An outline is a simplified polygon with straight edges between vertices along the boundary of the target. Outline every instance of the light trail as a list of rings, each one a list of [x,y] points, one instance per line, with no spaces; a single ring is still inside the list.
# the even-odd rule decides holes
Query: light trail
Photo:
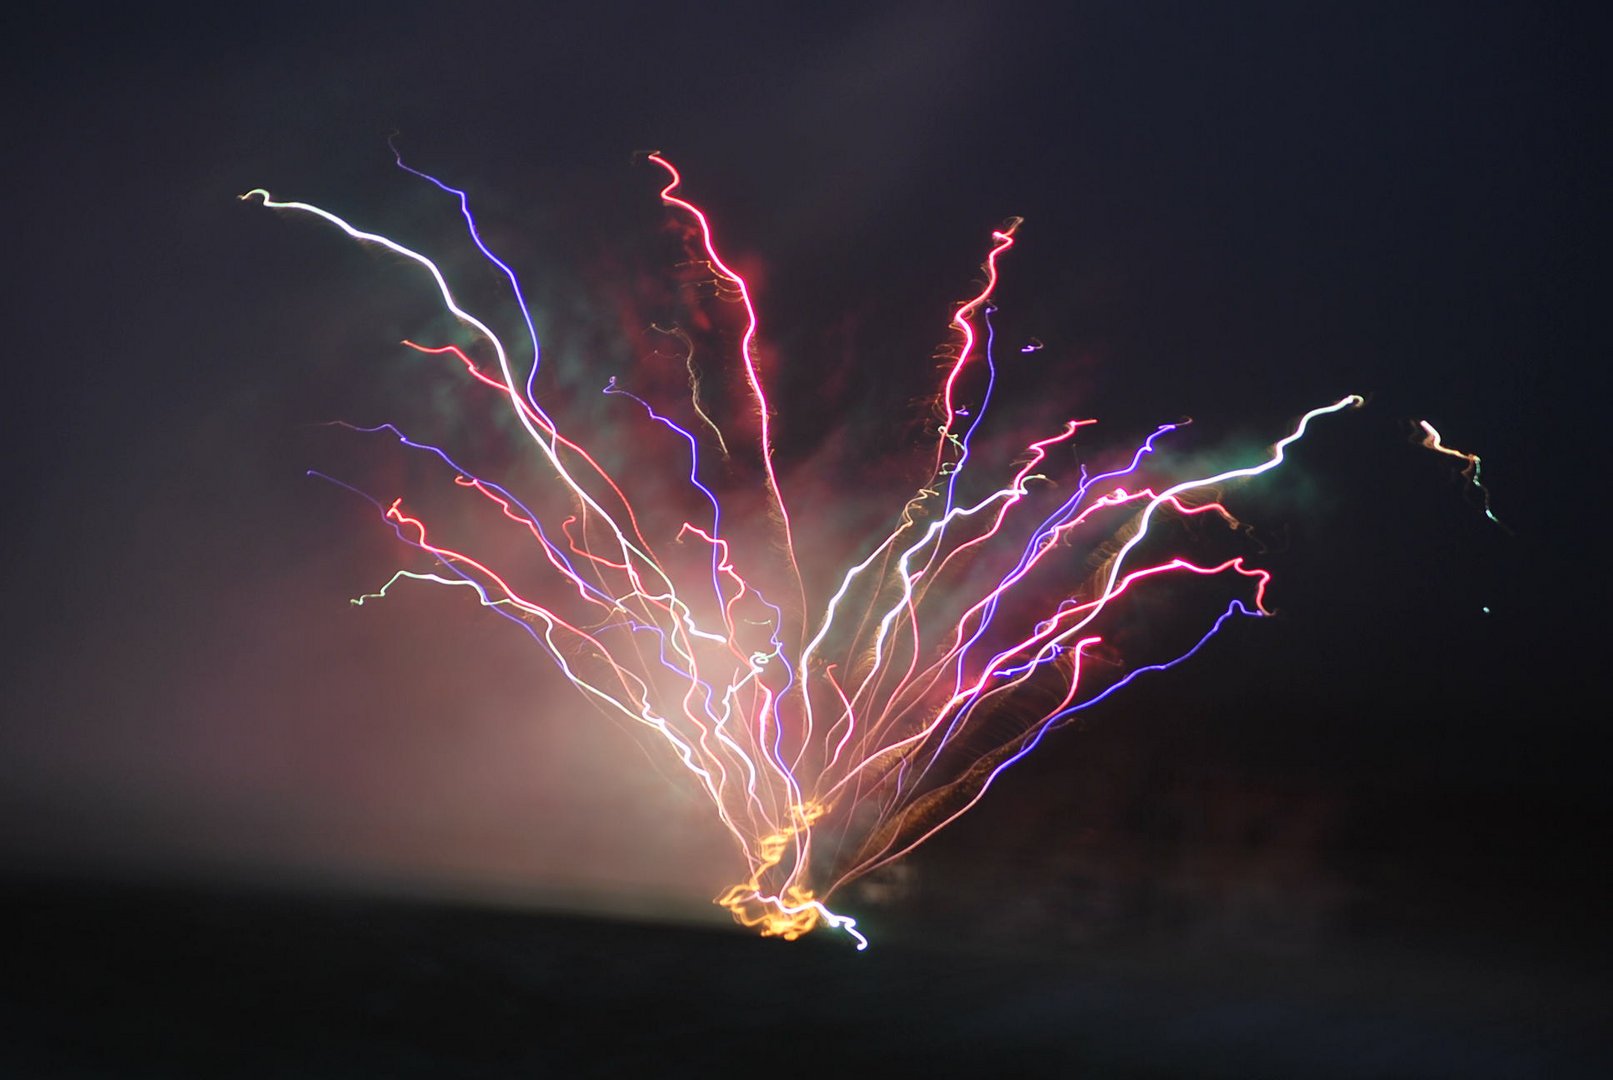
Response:
[[[1481,496],[1483,515],[1493,523],[1511,533],[1492,511],[1489,491],[1482,481],[1482,464],[1479,455],[1458,450],[1443,443],[1441,435],[1426,419],[1418,423],[1424,434],[1423,447],[1444,455],[1462,460],[1465,464],[1461,474]]]

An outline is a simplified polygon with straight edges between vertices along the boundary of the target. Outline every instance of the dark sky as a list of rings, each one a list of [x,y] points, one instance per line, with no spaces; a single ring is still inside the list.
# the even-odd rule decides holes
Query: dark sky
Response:
[[[1239,627],[1198,662],[1064,734],[930,858],[942,868],[995,845],[1024,860],[1087,829],[1159,843],[1181,840],[1164,817],[1262,801],[1335,822],[1294,842],[1338,850],[1457,847],[1498,872],[1587,837],[1605,804],[1588,707],[1572,704],[1598,662],[1590,615],[1603,597],[1595,388],[1608,352],[1599,221],[1606,181],[1600,34],[1588,6],[1467,4],[1077,4],[1055,18],[1041,5],[883,5],[841,13],[554,5],[387,6],[366,17],[224,7],[205,17],[98,13],[9,31],[4,182],[8,215],[4,727],[0,731],[0,814],[18,865],[199,866],[384,880],[453,891],[601,890],[639,909],[702,908],[726,853],[699,805],[668,790],[627,739],[573,699],[519,634],[422,589],[361,612],[346,605],[397,567],[396,546],[362,503],[302,475],[309,467],[391,483],[386,449],[315,426],[334,417],[374,423],[419,405],[395,341],[429,323],[419,278],[322,230],[236,200],[257,185],[422,244],[450,233],[440,196],[393,168],[385,139],[395,131],[411,162],[469,190],[492,238],[551,309],[559,355],[604,333],[663,219],[641,150],[666,150],[758,284],[768,345],[779,357],[785,449],[809,459],[831,434],[888,437],[908,423],[949,309],[974,279],[990,229],[1012,214],[1027,219],[1001,289],[1004,320],[1047,343],[1042,399],[1102,419],[1115,438],[1191,414],[1207,439],[1259,446],[1306,408],[1358,391],[1370,408],[1332,423],[1249,511],[1271,515],[1280,621]],[[1410,430],[1423,417],[1483,459],[1504,532],[1485,522],[1448,460],[1416,449]],[[824,371],[847,393],[844,428],[822,422]]]

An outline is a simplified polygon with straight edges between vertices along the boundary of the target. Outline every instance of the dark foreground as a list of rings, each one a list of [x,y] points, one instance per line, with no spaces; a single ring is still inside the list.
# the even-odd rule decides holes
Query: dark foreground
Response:
[[[0,992],[0,1075],[32,1077],[207,1076],[363,1077],[724,1076],[763,1071],[788,1075],[1498,1077],[1613,1075],[1602,1032],[1607,1011],[1598,949],[1365,933],[1289,950],[1151,939],[1038,948],[1031,941],[991,947],[932,925],[886,937],[857,955],[837,936],[786,944],[716,930],[488,910],[412,901],[283,895],[223,887],[138,887],[31,881],[3,887],[8,950]]]

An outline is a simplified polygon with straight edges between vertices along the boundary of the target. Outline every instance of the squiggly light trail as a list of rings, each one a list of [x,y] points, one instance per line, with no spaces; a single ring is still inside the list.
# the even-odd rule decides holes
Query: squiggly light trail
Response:
[[[1459,459],[1466,463],[1461,474],[1481,495],[1483,515],[1493,523],[1510,533],[1506,526],[1493,514],[1489,490],[1482,481],[1482,464],[1479,455],[1458,450],[1443,443],[1441,434],[1425,419],[1418,423],[1424,435],[1422,446],[1437,453]]]
[[[436,457],[457,486],[494,505],[501,521],[532,539],[553,589],[549,599],[532,598],[473,554],[437,542],[401,499],[369,499],[402,542],[432,557],[441,572],[401,570],[355,605],[379,598],[405,580],[464,588],[530,635],[589,700],[662,743],[710,800],[748,869],[717,901],[744,925],[791,940],[821,924],[843,930],[864,948],[855,920],[826,906],[836,890],[917,847],[976,804],[1002,772],[1036,747],[1048,731],[1147,673],[1183,663],[1232,617],[1264,615],[1268,574],[1235,558],[1204,566],[1178,554],[1144,562],[1141,555],[1180,533],[1169,522],[1209,513],[1238,528],[1217,490],[1276,468],[1314,419],[1361,404],[1355,395],[1312,409],[1258,461],[1159,488],[1130,484],[1178,424],[1161,425],[1120,468],[1067,481],[1037,470],[1093,420],[1070,420],[1052,434],[1020,440],[1022,458],[1005,485],[975,493],[976,440],[998,377],[990,315],[1000,259],[1013,247],[1018,218],[992,233],[980,291],[954,309],[949,326],[954,339],[936,397],[932,478],[898,513],[891,531],[843,574],[831,595],[814,605],[808,595],[774,444],[775,414],[756,344],[760,319],[748,283],[720,256],[707,213],[679,194],[683,178],[663,156],[646,157],[668,175],[659,197],[683,226],[691,262],[707,271],[717,299],[741,307],[743,326],[726,359],[750,403],[750,414],[715,419],[702,402],[689,333],[653,327],[680,340],[688,353],[691,422],[610,377],[603,391],[634,401],[667,470],[664,477],[613,476],[540,405],[537,392],[538,332],[514,271],[486,246],[465,193],[404,164],[398,165],[456,198],[474,247],[507,278],[532,357],[524,379],[492,325],[461,307],[440,267],[427,256],[307,203],[275,200],[262,188],[244,194],[274,209],[317,216],[360,242],[382,247],[424,268],[446,308],[496,360],[497,374],[485,371],[459,345],[403,343],[423,355],[451,357],[477,382],[497,390],[570,507],[560,521],[390,424],[354,430],[391,434],[410,450]],[[1087,661],[1107,647],[1104,632],[1132,593],[1189,577],[1244,582],[1249,595],[1231,601],[1198,641],[1177,657],[1093,679]],[[714,435],[722,461],[748,423],[784,570],[769,574],[768,552],[737,553],[723,516],[723,470],[702,461],[703,440]],[[686,485],[703,520],[662,520],[668,498],[636,510],[628,491],[677,482]],[[1089,549],[1109,552],[1096,573],[1069,572],[1071,545],[1090,533]],[[706,551],[701,574],[657,555],[658,541]]]

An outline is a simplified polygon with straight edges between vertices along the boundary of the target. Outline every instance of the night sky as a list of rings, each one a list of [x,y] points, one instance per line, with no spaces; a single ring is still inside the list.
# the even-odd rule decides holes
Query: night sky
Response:
[[[419,246],[457,244],[452,204],[392,164],[390,134],[414,165],[469,191],[490,243],[521,271],[553,361],[552,395],[590,395],[654,348],[643,328],[667,279],[659,176],[635,152],[666,152],[758,293],[786,468],[830,486],[869,460],[894,493],[952,305],[975,283],[992,228],[1024,217],[999,295],[1003,334],[1045,343],[1015,402],[1030,415],[1099,417],[1093,447],[1122,450],[1156,423],[1194,417],[1195,453],[1248,452],[1272,441],[1305,409],[1360,392],[1368,407],[1320,426],[1287,468],[1237,496],[1268,545],[1276,619],[1236,624],[1190,665],[1135,686],[1009,773],[975,813],[861,898],[864,924],[925,958],[927,946],[1080,951],[1136,941],[1313,957],[1312,969],[1370,939],[1406,971],[1485,970],[1491,950],[1604,986],[1593,880],[1608,821],[1596,613],[1606,608],[1598,387],[1605,379],[1605,40],[1591,4],[1262,4],[888,5],[837,12],[612,5],[393,5],[369,17],[250,6],[196,15],[61,15],[7,32],[5,165],[8,332],[0,826],[12,901],[36,912],[69,881],[143,888],[407,897],[719,925],[731,853],[703,803],[657,774],[627,735],[582,704],[525,637],[460,598],[421,587],[359,610],[346,603],[410,561],[367,504],[304,473],[315,467],[390,496],[420,488],[399,448],[321,425],[424,418],[486,448],[501,434],[457,412],[456,383],[396,344],[446,326],[421,276],[322,227],[235,198],[259,185]],[[1417,447],[1419,419],[1482,457],[1499,529],[1458,474],[1461,464]],[[872,521],[869,501],[819,499],[809,529],[850,552]],[[776,953],[723,947],[722,962],[759,981]],[[111,902],[85,918],[110,937],[122,926]]]

